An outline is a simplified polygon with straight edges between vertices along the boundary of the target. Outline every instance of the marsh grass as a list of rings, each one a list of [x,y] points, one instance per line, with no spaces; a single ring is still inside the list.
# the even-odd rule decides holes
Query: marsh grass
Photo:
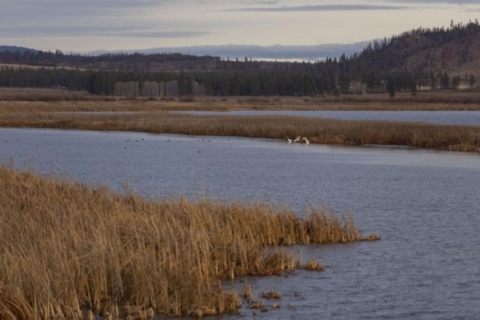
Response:
[[[0,88],[0,113],[3,107],[12,105],[26,109],[37,108],[37,111],[130,111],[173,111],[214,110],[218,111],[239,110],[379,110],[411,110],[437,111],[442,110],[480,110],[480,92],[421,92],[416,96],[404,93],[400,93],[393,99],[386,94],[348,95],[319,97],[214,97],[210,96],[200,97],[187,96],[183,97],[121,97],[92,95],[85,92],[51,89],[17,88]]]
[[[19,294],[12,290],[7,289],[0,281],[0,319],[7,320],[27,320],[31,319],[34,314],[34,312],[30,304]]]
[[[273,299],[277,299],[277,300],[282,298],[282,296],[281,292],[277,291],[275,291],[272,287],[269,291],[265,291],[261,293],[261,297],[268,300]]]
[[[281,116],[259,116],[255,117],[225,116],[193,116],[185,114],[158,113],[119,114],[115,115],[107,114],[48,114],[44,113],[32,114],[21,113],[13,114],[0,114],[0,126],[6,127],[72,129],[110,131],[129,131],[155,133],[170,133],[192,135],[233,136],[256,138],[284,139],[300,135],[308,138],[311,143],[349,146],[376,145],[408,146],[419,148],[471,152],[480,152],[480,127],[436,125],[432,124],[379,121],[353,121]]]
[[[361,104],[380,103],[391,105],[398,104],[443,104],[447,103],[449,104],[453,103],[458,104],[476,104],[480,103],[480,93],[471,91],[450,91],[446,90],[444,91],[433,91],[419,92],[416,96],[412,96],[409,92],[405,93],[398,93],[395,98],[391,98],[388,94],[374,94],[352,95],[348,94],[337,97],[333,96],[329,96],[321,99],[325,102],[340,103],[357,103]]]
[[[250,275],[262,276],[276,274],[295,269],[295,255],[282,246],[304,244],[345,243],[363,239],[350,214],[338,215],[327,209],[311,209],[302,217],[287,207],[275,207],[263,203],[245,204],[235,202],[227,203],[205,199],[191,201],[183,197],[160,200],[147,200],[132,192],[118,194],[103,186],[94,187],[55,178],[45,178],[33,172],[19,172],[11,166],[0,166],[0,318],[7,319],[13,314],[19,319],[50,319],[65,318],[78,319],[87,314],[102,316],[107,319],[130,316],[140,318],[153,313],[162,316],[201,316],[237,312],[241,306],[237,292],[225,292],[221,286],[221,280]],[[242,293],[247,297],[251,291]]]
[[[51,102],[74,101],[116,101],[114,97],[92,95],[82,91],[75,91],[75,92],[57,89],[44,89],[22,88],[0,88],[0,101],[7,101],[11,102],[15,101],[32,102]]]

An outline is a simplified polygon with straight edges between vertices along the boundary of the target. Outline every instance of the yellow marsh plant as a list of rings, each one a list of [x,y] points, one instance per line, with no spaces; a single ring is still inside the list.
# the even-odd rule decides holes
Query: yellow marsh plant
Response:
[[[240,304],[237,293],[223,291],[220,284],[222,279],[232,279],[242,275],[261,275],[278,274],[295,268],[295,256],[289,251],[271,246],[317,243],[349,242],[362,239],[350,215],[338,218],[331,211],[313,209],[304,217],[298,216],[288,207],[278,208],[259,203],[246,205],[237,202],[227,203],[210,200],[189,201],[186,197],[154,201],[144,199],[133,193],[122,195],[112,192],[106,187],[89,187],[82,184],[44,177],[31,172],[20,172],[11,167],[0,166],[0,317],[8,320],[7,314],[16,314],[19,319],[36,318],[48,319],[65,317],[76,319],[88,311],[111,318],[152,313],[171,316],[219,314],[239,311]]]

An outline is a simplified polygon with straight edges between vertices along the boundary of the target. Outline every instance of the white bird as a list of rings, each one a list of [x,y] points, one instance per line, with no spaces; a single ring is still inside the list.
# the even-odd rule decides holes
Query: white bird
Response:
[[[306,142],[304,143],[308,145],[310,143],[308,139],[305,137],[301,138]]]
[[[301,137],[299,136],[297,136],[295,140],[292,142],[296,143],[299,142]]]
[[[292,140],[288,137],[287,136],[288,143],[292,143]]]

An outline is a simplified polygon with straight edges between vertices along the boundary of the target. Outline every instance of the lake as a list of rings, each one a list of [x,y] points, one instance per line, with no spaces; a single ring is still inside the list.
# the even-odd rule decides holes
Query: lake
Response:
[[[328,267],[324,273],[297,271],[292,275],[263,278],[246,278],[256,294],[273,287],[283,294],[280,310],[259,314],[256,318],[301,319],[323,318],[416,319],[471,319],[480,316],[480,155],[419,150],[333,147],[328,146],[289,144],[283,141],[224,137],[195,137],[133,133],[20,129],[0,129],[0,157],[5,163],[12,156],[18,168],[32,168],[42,173],[63,175],[88,183],[105,183],[120,191],[126,183],[141,194],[151,198],[171,195],[206,196],[228,200],[252,201],[259,200],[290,205],[301,214],[309,204],[325,204],[338,211],[351,210],[357,223],[366,233],[375,232],[383,237],[379,242],[338,245],[296,247],[291,249],[302,251],[303,259],[316,258]],[[245,318],[253,317],[251,310],[243,310]],[[239,282],[225,284],[230,288],[239,287]]]
[[[297,116],[313,118],[338,119],[343,120],[367,120],[390,121],[421,122],[445,125],[457,125],[480,126],[480,111],[270,111],[242,111],[217,112],[211,111],[186,111],[181,113],[206,116],[217,115],[244,116],[259,116],[270,115]]]

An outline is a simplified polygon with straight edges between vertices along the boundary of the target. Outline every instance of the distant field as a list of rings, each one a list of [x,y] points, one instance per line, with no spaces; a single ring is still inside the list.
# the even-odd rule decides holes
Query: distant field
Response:
[[[33,65],[15,64],[10,64],[0,63],[0,68],[5,67],[17,69],[23,68],[21,69],[31,69],[35,70],[42,69],[57,69],[61,68],[66,69],[76,69],[76,68],[64,66],[56,66],[58,67],[50,66],[37,66]],[[78,69],[80,70],[84,70],[86,69],[80,68]]]
[[[47,68],[52,69],[55,67],[49,67],[33,66],[29,65],[13,64],[8,64],[0,63],[0,68],[5,67],[17,69],[21,68],[26,69],[32,69],[37,70],[41,68]]]
[[[85,92],[73,92],[66,90],[46,89],[0,88],[0,112],[6,108],[13,110],[21,106],[23,111],[169,111],[173,110],[182,111],[193,110],[191,111],[210,110],[220,111],[237,110],[375,110],[421,110],[425,111],[466,110],[480,110],[480,92],[451,92],[447,91],[431,92],[419,92],[416,97],[408,93],[398,94],[396,98],[391,98],[386,94],[346,95],[336,97],[329,96],[303,97],[219,97],[215,96],[195,97],[156,98],[140,97],[119,97],[91,95]]]

